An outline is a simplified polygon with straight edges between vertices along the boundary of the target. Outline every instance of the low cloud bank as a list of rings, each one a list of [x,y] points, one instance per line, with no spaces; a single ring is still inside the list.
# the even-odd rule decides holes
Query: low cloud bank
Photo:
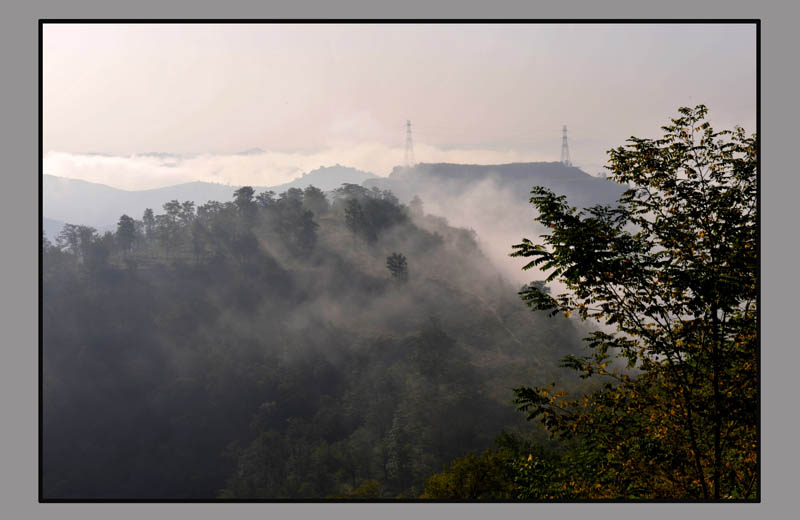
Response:
[[[378,143],[364,143],[350,146],[341,145],[310,153],[295,153],[258,150],[228,155],[212,154],[182,155],[162,154],[136,154],[128,156],[119,156],[96,154],[81,154],[53,151],[46,153],[44,159],[44,173],[52,175],[99,183],[126,190],[140,190],[164,187],[194,181],[200,181],[234,185],[273,186],[283,184],[319,167],[340,164],[371,172],[379,176],[387,176],[392,169],[403,162],[405,148],[388,146]],[[553,160],[533,152],[505,151],[481,149],[452,149],[444,150],[431,146],[419,145],[414,148],[417,161],[483,164]]]

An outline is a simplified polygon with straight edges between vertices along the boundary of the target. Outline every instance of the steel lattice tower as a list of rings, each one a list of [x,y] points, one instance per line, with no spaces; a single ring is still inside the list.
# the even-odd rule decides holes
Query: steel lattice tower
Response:
[[[412,167],[415,164],[413,148],[413,144],[411,126],[411,121],[407,119],[406,128],[405,157],[405,166],[408,168]]]
[[[567,127],[568,126],[564,125],[562,131],[562,140],[561,157],[560,162],[567,166],[572,166],[569,153],[567,133]]]

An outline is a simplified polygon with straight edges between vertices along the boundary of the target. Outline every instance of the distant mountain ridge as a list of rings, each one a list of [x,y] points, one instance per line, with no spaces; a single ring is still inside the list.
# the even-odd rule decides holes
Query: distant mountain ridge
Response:
[[[44,174],[42,190],[43,204],[43,214],[47,219],[69,223],[92,226],[99,229],[115,224],[123,213],[135,218],[140,218],[147,207],[152,208],[157,214],[165,202],[173,199],[192,200],[197,204],[203,204],[211,200],[230,200],[237,187],[198,182],[193,182],[162,188],[137,191],[126,191],[109,186],[76,179],[70,179]]]
[[[101,229],[112,228],[123,213],[139,220],[146,208],[152,208],[158,215],[164,203],[173,200],[191,200],[198,206],[213,200],[224,202],[232,200],[234,191],[240,187],[196,181],[160,188],[134,191],[122,190],[106,185],[45,174],[43,178],[43,215],[50,221],[46,231],[49,237],[57,222],[86,225]],[[272,187],[252,186],[258,192],[270,190],[280,193],[291,188],[303,189],[311,184],[325,191],[330,191],[345,183],[361,184],[366,179],[377,178],[374,174],[336,164],[331,167],[320,167],[288,183]]]
[[[558,193],[566,195],[571,203],[583,207],[599,203],[614,203],[624,188],[606,179],[591,176],[577,168],[557,163],[515,163],[496,165],[467,165],[447,163],[421,163],[412,168],[396,167],[388,177],[379,177],[369,172],[339,165],[315,169],[288,183],[270,187],[252,186],[258,192],[270,190],[280,193],[292,188],[304,189],[311,184],[325,191],[331,191],[346,183],[391,190],[401,201],[407,202],[417,194],[426,202],[452,200],[467,192],[480,191],[488,183],[513,195],[514,201],[526,205],[532,185],[543,185]],[[64,178],[45,174],[43,180],[43,215],[47,220],[46,233],[50,238],[60,230],[59,224],[68,223],[93,226],[99,230],[113,229],[122,213],[139,220],[146,208],[151,208],[157,213],[161,212],[163,204],[171,200],[191,200],[198,206],[213,200],[225,202],[232,200],[234,191],[240,187],[198,181],[160,188],[136,191],[129,191],[81,180]],[[495,213],[504,208],[494,208]]]
[[[423,198],[454,197],[485,182],[493,182],[497,187],[514,193],[519,201],[529,200],[531,188],[535,185],[542,185],[559,194],[564,194],[573,205],[585,207],[600,203],[610,204],[616,201],[625,188],[604,178],[592,176],[573,166],[567,166],[559,162],[536,162],[534,163],[513,163],[494,165],[472,165],[445,163],[420,163],[411,168],[395,167],[388,177],[364,181],[365,186],[391,190],[400,200],[409,201],[415,194]]]
[[[285,191],[291,188],[306,189],[310,184],[324,191],[331,191],[340,187],[343,183],[360,184],[371,179],[381,179],[377,175],[351,167],[347,167],[337,164],[330,167],[321,166],[317,169],[304,174],[300,177],[288,183],[283,184],[270,188],[277,193]]]

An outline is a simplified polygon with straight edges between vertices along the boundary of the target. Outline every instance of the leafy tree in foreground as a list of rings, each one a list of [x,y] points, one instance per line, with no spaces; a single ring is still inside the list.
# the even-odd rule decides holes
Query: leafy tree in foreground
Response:
[[[514,499],[514,488],[511,471],[511,454],[498,450],[487,450],[478,455],[470,454],[455,460],[443,471],[430,477],[427,481],[423,492],[419,498],[426,499],[445,499],[468,500],[493,499]]]
[[[757,498],[758,380],[757,301],[757,136],[747,136],[743,129],[715,132],[705,119],[707,111],[703,105],[681,109],[660,140],[629,138],[628,145],[609,151],[612,179],[631,186],[615,207],[596,207],[580,212],[568,206],[564,197],[537,186],[530,201],[539,209],[537,220],[550,229],[540,246],[525,238],[511,255],[533,259],[524,268],[538,267],[551,272],[546,281],[560,280],[568,291],[552,297],[534,283],[519,293],[531,308],[596,320],[610,326],[589,335],[590,356],[565,358],[564,366],[580,371],[583,377],[598,376],[608,381],[598,391],[575,401],[547,387],[517,388],[517,402],[530,418],[539,417],[553,435],[578,442],[574,467],[585,471],[560,475],[563,489],[572,496],[594,498]],[[627,359],[628,371],[614,368],[613,355]]]

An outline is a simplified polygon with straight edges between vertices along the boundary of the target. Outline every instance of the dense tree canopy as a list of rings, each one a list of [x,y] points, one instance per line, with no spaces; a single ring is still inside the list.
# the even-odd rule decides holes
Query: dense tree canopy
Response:
[[[468,231],[452,228],[443,219],[419,215],[412,222],[407,208],[391,194],[347,184],[335,193],[294,189],[278,194],[241,188],[231,200],[195,205],[189,201],[167,201],[159,212],[147,210],[140,220],[122,216],[115,234],[100,235],[92,228],[67,225],[56,244],[43,241],[43,490],[48,498],[364,498],[419,497],[428,477],[465,453],[488,448],[500,428],[525,428],[524,418],[513,410],[508,382],[541,374],[540,360],[554,360],[568,352],[578,352],[578,332],[543,319],[532,321],[511,284],[500,280]],[[353,229],[347,211],[358,204],[360,224]]]
[[[617,204],[578,210],[547,188],[533,188],[531,201],[547,231],[538,241],[523,239],[513,250],[548,277],[516,288],[503,279],[480,251],[474,231],[453,228],[443,218],[425,214],[420,198],[405,206],[390,192],[348,183],[328,194],[314,187],[257,193],[250,187],[239,188],[229,202],[166,201],[159,214],[148,208],[140,219],[121,215],[114,233],[67,223],[53,244],[43,237],[42,325],[43,487],[45,498],[290,498],[370,499],[394,497],[436,499],[758,499],[758,337],[757,138],[739,130],[716,132],[706,120],[706,108],[683,108],[659,139],[637,139],[610,151],[610,179],[629,187]],[[554,381],[549,384],[511,389],[527,381]],[[547,314],[582,319],[552,320]]]
[[[521,408],[542,421],[554,435],[576,440],[584,456],[576,458],[580,470],[564,481],[564,491],[578,497],[695,498],[710,499],[755,497],[757,492],[758,363],[757,323],[757,140],[740,129],[716,132],[706,120],[706,107],[682,108],[661,139],[629,139],[629,144],[610,151],[611,178],[631,186],[616,206],[575,211],[562,198],[543,188],[534,188],[531,200],[540,214],[536,219],[551,230],[540,245],[526,239],[514,247],[516,256],[533,258],[526,268],[538,267],[550,272],[547,281],[560,280],[568,291],[554,297],[534,283],[520,292],[524,300],[535,309],[596,320],[605,326],[587,337],[592,355],[568,357],[563,364],[587,376],[597,376],[608,380],[600,390],[578,399],[544,386],[516,390]],[[628,371],[614,364],[613,355],[626,358]]]
[[[406,257],[399,253],[392,253],[386,260],[387,269],[388,269],[394,278],[400,282],[404,282],[408,281],[408,266]]]

